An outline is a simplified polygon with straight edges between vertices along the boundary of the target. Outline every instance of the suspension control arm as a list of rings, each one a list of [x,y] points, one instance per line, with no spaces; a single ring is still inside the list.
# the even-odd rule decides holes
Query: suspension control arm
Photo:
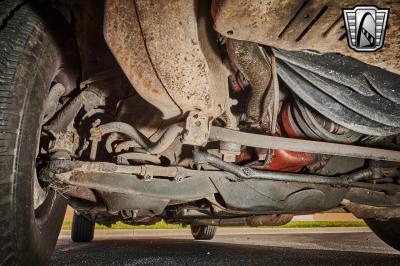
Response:
[[[173,166],[167,167],[151,165],[140,165],[136,166],[126,165],[120,165],[104,162],[90,162],[63,160],[59,160],[51,161],[45,172],[40,174],[40,178],[44,181],[49,182],[59,181],[68,183],[71,177],[78,177],[84,175],[107,174],[110,176],[117,175],[122,175],[126,177],[133,176],[142,176],[144,180],[151,181],[153,177],[170,178],[179,183],[188,178],[203,179],[224,177],[232,181],[250,180],[254,179],[276,181],[316,184],[329,185],[344,187],[358,187],[377,191],[400,192],[400,185],[392,184],[377,184],[362,182],[358,182],[373,175],[373,172],[368,169],[362,170],[353,174],[334,177],[315,175],[299,174],[265,171],[261,171],[228,163],[213,155],[203,152],[195,152],[194,157],[195,164],[201,165],[209,164],[221,170],[193,170],[178,166]]]
[[[373,171],[366,169],[352,174],[335,177],[325,176],[320,175],[298,174],[280,172],[264,171],[253,169],[249,167],[245,167],[226,162],[214,155],[204,152],[199,151],[194,153],[194,162],[199,165],[211,165],[219,169],[235,175],[240,180],[253,179],[277,181],[305,183],[313,184],[332,185],[346,187],[357,187],[381,191],[400,191],[400,185],[390,184],[377,184],[358,182],[362,180],[367,179],[373,175]]]
[[[239,144],[245,146],[263,148],[284,150],[313,153],[362,158],[367,159],[391,161],[396,162],[400,162],[400,151],[389,150],[358,146],[306,140],[287,138],[248,133],[212,126],[210,134],[210,140],[215,141],[221,141]]]

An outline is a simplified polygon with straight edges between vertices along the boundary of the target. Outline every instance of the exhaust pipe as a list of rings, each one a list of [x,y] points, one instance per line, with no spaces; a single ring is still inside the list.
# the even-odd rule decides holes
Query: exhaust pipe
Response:
[[[204,225],[227,226],[248,226],[252,227],[263,226],[277,226],[284,225],[290,222],[293,217],[293,215],[286,214],[282,215],[281,214],[277,215],[261,215],[245,217],[232,218],[212,219],[196,219],[191,222],[192,225]]]

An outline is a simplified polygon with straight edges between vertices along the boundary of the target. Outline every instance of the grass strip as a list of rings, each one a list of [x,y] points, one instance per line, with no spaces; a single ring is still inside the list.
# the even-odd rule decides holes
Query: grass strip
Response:
[[[292,221],[287,224],[282,226],[262,226],[258,228],[310,228],[319,227],[317,228],[326,227],[366,227],[365,222],[361,221]],[[147,226],[143,225],[135,226],[125,224],[121,222],[118,222],[110,227],[105,226],[96,224],[95,228],[96,230],[119,229],[179,229],[184,228],[180,225],[168,224],[163,221],[152,225]],[[71,230],[72,225],[72,221],[64,221],[62,228],[64,230]]]

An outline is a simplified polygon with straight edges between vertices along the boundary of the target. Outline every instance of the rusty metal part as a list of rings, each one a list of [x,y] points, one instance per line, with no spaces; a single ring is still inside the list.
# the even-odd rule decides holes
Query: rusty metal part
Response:
[[[239,101],[236,99],[232,99],[230,98],[226,107],[225,114],[224,112],[223,116],[225,120],[225,127],[234,130],[239,130],[238,126],[239,124],[239,118],[234,115],[231,108],[236,105],[238,105]]]
[[[249,122],[258,122],[269,107],[269,105],[274,103],[271,98],[269,99],[265,99],[271,86],[272,75],[271,70],[271,65],[257,43],[250,42],[231,39],[226,39],[226,47],[229,57],[232,61],[233,65],[242,73],[252,86],[251,94],[250,95],[247,110],[247,118]]]
[[[90,130],[90,136],[91,146],[90,155],[89,157],[91,161],[95,161],[97,153],[98,144],[101,140],[101,135],[97,134],[97,132],[96,130],[99,125],[102,122],[100,121],[102,120],[98,119],[92,123],[92,127]]]
[[[242,203],[245,201],[254,207],[254,201],[249,199],[248,193],[253,189],[259,200],[269,202],[264,210],[277,211],[291,210],[295,211],[304,208],[308,210],[321,210],[319,206],[320,201],[315,201],[317,198],[321,200],[332,199],[324,195],[319,189],[324,188],[334,192],[339,201],[334,200],[330,208],[338,205],[345,195],[347,190],[342,188],[342,192],[338,193],[338,188],[334,188],[330,185],[320,186],[312,184],[296,183],[289,184],[281,182],[247,180],[242,182],[232,182],[225,179],[232,174],[221,171],[209,171],[191,170],[180,167],[163,167],[151,165],[131,166],[116,165],[110,163],[86,162],[63,160],[51,162],[47,176],[41,175],[43,181],[60,187],[67,186],[76,186],[96,190],[100,192],[134,195],[145,197],[166,200],[171,203],[175,200],[187,202],[196,199],[205,198],[219,192],[224,199],[228,206],[235,206],[237,200]],[[185,176],[184,182],[176,182],[163,178],[154,178],[150,183],[146,177],[154,176]],[[255,220],[248,224],[259,225],[264,222]],[[299,207],[299,202],[304,202],[304,207]],[[336,177],[330,177],[333,181]],[[282,186],[282,190],[276,189]],[[306,198],[314,201],[304,200]],[[292,175],[298,177],[302,175]],[[223,184],[228,185],[226,188]]]
[[[174,179],[177,183],[191,177],[196,178],[219,177],[223,176],[234,181],[235,178],[232,174],[220,171],[207,171],[193,170],[178,166],[174,166],[166,167],[154,165],[121,165],[105,162],[93,162],[60,160],[55,160],[51,162],[48,172],[53,173],[57,173],[62,174],[59,179],[64,179],[69,177],[72,175],[87,173],[87,174],[94,173],[122,174],[131,175],[136,175],[144,177],[145,180],[150,180],[154,177],[165,177]]]
[[[224,142],[220,142],[219,145],[219,151],[222,155],[223,160],[229,162],[235,162],[236,160],[236,156],[240,155],[241,151],[241,145],[239,145],[235,143]],[[232,112],[231,107],[238,104],[238,100],[234,99],[229,99],[229,103],[226,107],[225,113],[224,113],[222,117],[225,121],[225,127],[234,130],[239,130],[238,126],[239,124],[239,120]]]
[[[241,151],[241,145],[234,143],[224,142],[220,142],[219,152],[222,154],[222,159],[227,162],[235,162],[236,160],[236,156],[240,155]]]
[[[150,154],[134,152],[129,152],[131,153],[124,153],[117,156],[117,162],[120,164],[129,164],[129,160],[143,162],[148,162],[153,163],[158,165],[161,164],[161,160],[160,160],[159,156],[154,155]]]
[[[108,163],[82,162],[74,161],[65,161],[59,162],[53,161],[53,164],[57,164],[58,171],[43,179],[46,182],[77,186],[106,192],[127,194],[144,195],[158,199],[166,199],[186,201],[190,201],[207,197],[218,192],[208,178],[198,178],[198,176],[191,176],[187,178],[185,182],[171,182],[171,180],[159,178],[149,182],[144,178],[138,178],[133,172],[140,173],[142,175],[152,174],[163,175],[170,171],[169,175],[176,174],[177,168],[172,167],[170,168],[148,165],[144,167],[130,166],[119,166]],[[150,168],[155,171],[149,172]]]
[[[79,186],[93,189],[101,193],[105,192],[130,195],[136,195],[148,198],[174,200],[169,203],[174,204],[207,198],[217,193],[221,194],[228,208],[261,214],[294,211],[326,210],[338,206],[348,189],[310,184],[275,182],[264,180],[248,180],[241,182],[233,182],[228,179],[232,174],[221,171],[207,171],[183,169],[189,176],[182,182],[174,182],[166,178],[155,178],[149,183],[143,178],[132,174],[124,173],[132,170],[141,171],[138,167],[126,166],[117,166],[107,163],[68,161],[52,161],[47,176],[40,174],[42,181],[50,184]],[[155,167],[160,174],[168,172],[175,173],[177,168],[171,167]],[[122,171],[118,173],[114,171]]]
[[[144,149],[149,152],[154,154],[158,154],[166,150],[180,134],[182,134],[184,130],[184,123],[178,123],[171,125],[157,141],[153,143],[139,132],[136,128],[128,124],[121,122],[111,122],[91,129],[91,138],[100,140],[103,135],[116,132],[125,134],[132,139],[139,145]],[[130,148],[128,146],[124,148]]]
[[[65,131],[66,132],[58,133],[54,133],[52,134],[55,139],[50,141],[50,144],[48,148],[48,152],[51,153],[56,153],[60,151],[65,151],[69,153],[67,154],[75,154],[79,148],[79,144],[80,140],[79,135],[76,129],[70,123]]]
[[[189,182],[176,183],[166,179],[154,179],[151,183],[132,175],[120,174],[116,173],[112,174],[108,173],[75,173],[75,174],[62,177],[63,174],[58,174],[57,177],[58,178],[67,184],[83,187],[105,192],[136,195],[144,195],[150,198],[157,199],[163,199],[176,200],[186,202],[203,198],[218,192],[208,179],[194,178]]]
[[[185,126],[185,131],[183,137],[183,143],[186,144],[198,146],[203,146],[207,143],[211,122],[206,114],[201,112],[195,111],[191,111],[188,115]]]
[[[151,180],[155,177],[164,177],[173,178],[175,181],[180,182],[188,178],[201,178],[224,177],[233,180],[239,180],[254,179],[317,184],[334,185],[346,187],[353,186],[358,187],[360,183],[359,180],[367,176],[358,172],[338,177],[332,177],[316,175],[297,174],[283,173],[267,171],[260,171],[246,167],[239,166],[225,162],[213,155],[202,152],[195,152],[194,159],[195,163],[201,165],[209,164],[224,171],[213,171],[193,170],[178,166],[173,166],[167,167],[152,165],[120,165],[104,162],[94,162],[74,161],[64,160],[52,161],[50,166],[49,171],[58,174],[61,181],[75,175],[101,173],[134,175],[141,176],[146,180]],[[389,186],[389,184],[371,184],[365,183],[365,187],[372,189],[376,186],[380,189],[384,189],[392,191],[400,191],[400,186],[396,185]],[[372,171],[368,172],[372,175]]]
[[[68,186],[60,191],[58,191],[64,195],[65,195],[76,198],[83,199],[88,201],[97,202],[96,197],[93,191],[87,188],[75,186]]]
[[[143,98],[162,111],[164,118],[171,118],[190,111],[197,110],[206,113],[208,117],[214,118],[219,116],[224,110],[228,94],[226,80],[227,74],[215,48],[216,39],[211,36],[209,19],[201,12],[205,3],[184,0],[172,1],[164,0],[160,1],[126,0],[110,1],[106,2],[105,15],[105,26],[104,33],[106,41],[123,70],[132,84]]]
[[[336,1],[332,0],[312,0],[308,1],[302,0],[289,1],[269,0],[256,1],[238,0],[213,0],[213,6],[214,28],[221,34],[229,38],[249,41],[264,44],[268,46],[289,50],[313,50],[322,53],[338,53],[355,58],[363,62],[400,74],[400,45],[398,33],[400,29],[400,3],[396,1],[372,0],[366,4],[375,5],[381,8],[390,8],[390,12],[384,47],[377,53],[358,53],[348,47],[342,14],[342,8],[352,8],[357,5],[365,3],[359,0]]]
[[[206,3],[192,0],[179,0],[175,1],[163,0],[136,0],[137,11],[148,54],[159,77],[171,97],[184,112],[195,110],[199,110],[207,114],[211,117],[217,117],[223,112],[227,97],[226,73],[215,47],[216,39],[212,38],[211,25],[207,21],[206,13],[202,12]]]
[[[398,151],[389,150],[358,146],[332,143],[306,140],[294,139],[280,137],[255,134],[241,132],[213,126],[210,132],[210,140],[219,141],[232,142],[246,146],[271,149],[279,149],[293,151],[314,153],[361,158],[387,161],[400,162],[400,152]]]
[[[255,227],[256,226],[272,226],[272,225],[276,226],[283,225],[288,223],[292,220],[293,216],[291,215],[275,215],[277,216],[271,215],[273,216],[257,216],[247,217],[246,220],[247,225]]]
[[[237,71],[236,73],[232,73],[228,78],[229,88],[230,91],[235,94],[244,92],[248,89],[250,85],[248,80],[246,79],[245,78],[241,72]],[[228,64],[228,69],[232,70],[230,71],[232,72],[236,71],[233,66],[232,67],[229,61]]]
[[[293,216],[293,215],[280,214],[276,215],[260,215],[244,217],[233,218],[211,219],[196,219],[190,224],[199,225],[206,225],[227,226],[248,226],[252,227],[263,226],[277,226],[284,225],[290,222]]]
[[[250,147],[248,147],[242,146],[241,150],[239,155],[236,156],[235,163],[239,165],[242,165],[247,163],[251,163],[255,161],[256,160],[263,160],[266,158],[261,158],[257,157],[260,155],[257,152],[257,150]]]
[[[57,115],[44,129],[54,134],[59,134],[65,132],[70,124],[71,124],[81,109],[84,108],[86,112],[88,112],[100,106],[105,104],[105,99],[103,95],[99,90],[94,87],[90,87],[83,91],[76,97],[69,102]]]
[[[138,93],[147,101],[159,109],[162,113],[165,119],[181,115],[181,111],[171,98],[159,78],[154,68],[153,62],[150,59],[139,20],[137,14],[135,0],[107,0],[105,7],[104,30],[104,36],[107,43],[125,74]]]
[[[353,214],[358,218],[363,219],[368,219],[370,218],[382,220],[387,220],[393,218],[400,218],[400,207],[378,207],[367,205],[350,202],[349,200],[343,200],[341,203],[345,209],[352,213]]]
[[[39,180],[42,174],[40,171],[36,170],[35,172],[34,170],[33,187],[33,202],[34,208],[35,210],[39,208],[45,201],[49,194],[53,194],[53,193],[58,190],[53,186],[43,186],[43,183],[39,183]],[[70,154],[68,151],[64,150],[58,150],[51,154],[51,159],[56,160],[69,160],[71,159]]]

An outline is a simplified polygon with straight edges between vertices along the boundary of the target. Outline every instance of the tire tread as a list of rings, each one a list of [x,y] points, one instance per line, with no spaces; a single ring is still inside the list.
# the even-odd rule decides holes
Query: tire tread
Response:
[[[71,240],[75,242],[91,242],[94,236],[94,231],[95,223],[80,215],[76,213],[74,213],[72,225],[71,236]]]
[[[208,225],[192,226],[191,224],[191,230],[193,237],[197,240],[210,240],[214,238],[216,231],[216,226]]]
[[[16,197],[16,178],[19,167],[17,159],[19,155],[20,146],[21,130],[23,128],[24,108],[28,99],[30,88],[21,89],[21,84],[25,84],[30,77],[24,74],[26,71],[25,65],[27,61],[31,62],[36,56],[31,48],[40,45],[40,40],[37,38],[45,31],[45,25],[41,17],[37,14],[32,6],[25,1],[17,0],[2,0],[0,3],[0,183],[2,188],[0,195],[0,212],[1,216],[0,223],[0,265],[12,265],[21,263],[20,254],[18,252],[18,239],[16,233],[17,209],[15,205]]]

